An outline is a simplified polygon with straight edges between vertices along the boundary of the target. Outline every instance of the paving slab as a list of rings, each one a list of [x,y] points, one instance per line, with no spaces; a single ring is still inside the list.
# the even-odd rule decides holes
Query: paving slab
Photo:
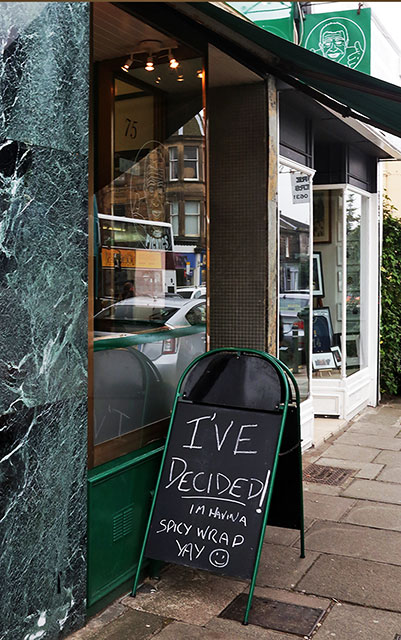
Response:
[[[296,530],[287,529],[279,527],[267,526],[265,535],[264,542],[273,544],[277,544],[281,545],[290,546],[299,539],[300,532]]]
[[[327,555],[323,554],[317,560],[308,572],[299,582],[296,588],[311,594],[320,595],[351,603],[383,609],[401,612],[400,586],[401,582],[401,567],[348,557]],[[348,640],[348,638],[339,638],[339,640]]]
[[[311,491],[312,492],[305,492],[304,499],[304,512],[308,517],[323,520],[329,520],[338,521],[352,506],[356,502],[352,499],[315,493]]]
[[[361,468],[355,475],[356,478],[360,478],[372,480],[375,479],[383,468],[383,465],[374,463],[369,463]]]
[[[376,457],[375,463],[384,464],[388,464],[394,466],[401,466],[401,452],[383,451]]]
[[[256,582],[257,586],[265,586],[281,588],[292,588],[311,566],[318,556],[318,554],[310,551],[305,558],[301,559],[299,548],[292,548],[276,545],[264,544]]]
[[[401,506],[399,506],[362,501],[358,501],[357,503],[345,517],[344,521],[350,523],[390,530],[401,531]]]
[[[400,415],[400,411],[396,408],[391,408],[383,407],[376,413],[372,413],[364,414],[363,419],[364,422],[371,422],[375,423],[379,426],[393,426],[399,423]]]
[[[317,483],[304,482],[303,483],[304,495],[304,499],[307,493],[316,493],[324,495],[338,496],[342,493],[343,487],[338,486],[334,486]]]
[[[401,421],[401,412],[399,408],[397,406],[393,407],[384,404],[379,406],[379,414],[382,415],[382,414],[387,415],[393,415],[397,416],[398,414],[398,417]]]
[[[350,426],[347,430],[347,433],[362,433],[368,435],[378,435],[392,438],[400,434],[401,428],[400,426],[391,426],[385,427],[379,426],[372,422],[358,421]]]
[[[382,450],[401,451],[401,439],[394,437],[385,437],[381,435],[371,435],[359,433],[353,433],[347,432],[336,438],[336,444],[354,445],[360,447],[369,447]]]
[[[132,608],[154,613],[169,618],[197,625],[205,625],[213,616],[217,615],[240,593],[247,587],[247,583],[226,578],[203,571],[196,570],[186,567],[174,565],[169,567],[163,574],[155,591],[143,593],[139,590],[135,599],[129,596],[125,598],[122,603]],[[282,547],[286,552],[287,547]]]
[[[338,603],[330,612],[314,637],[314,640],[355,640],[359,639],[364,640],[393,640],[396,634],[401,632],[401,614],[388,612],[370,608]]]
[[[282,528],[283,527],[276,527],[268,525],[266,529],[264,540],[265,543],[277,544],[280,545],[291,546],[297,542],[300,538],[300,531],[298,530]],[[304,517],[304,529],[307,530],[307,528],[313,524],[314,518],[310,517]]]
[[[159,616],[144,612],[131,610],[124,607],[123,614],[107,623],[105,617],[103,617],[103,624],[99,626],[95,624],[96,618],[91,621],[85,628],[68,637],[71,640],[147,640],[167,625],[170,622]],[[108,608],[105,612],[107,614]]]
[[[401,532],[364,527],[347,523],[326,522],[318,521],[308,531],[305,538],[305,547],[309,550],[376,561],[390,564],[401,565]]]
[[[330,605],[332,601],[329,599],[312,595],[308,595],[295,591],[290,591],[265,587],[260,587],[256,586],[254,592],[257,597],[268,598],[282,602],[313,608],[320,608],[326,610]],[[245,592],[248,593],[248,588]]]
[[[363,462],[372,462],[378,454],[377,449],[369,447],[358,446],[347,444],[331,444],[324,452],[324,457]]]
[[[264,629],[250,624],[246,626],[234,621],[216,618],[208,623],[206,627],[201,627],[180,622],[174,622],[155,636],[161,640],[295,640],[296,636]],[[127,640],[123,636],[119,640]]]
[[[344,491],[343,494],[346,497],[354,497],[354,498],[371,500],[381,502],[397,504],[401,504],[401,490],[399,485],[381,482],[376,480],[355,479]]]
[[[393,466],[387,465],[382,472],[378,475],[377,480],[382,481],[394,483],[401,483],[401,466]]]

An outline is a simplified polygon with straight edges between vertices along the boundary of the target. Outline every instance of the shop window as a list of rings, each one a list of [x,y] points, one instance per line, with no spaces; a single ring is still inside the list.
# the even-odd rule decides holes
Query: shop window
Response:
[[[368,202],[368,198],[350,188],[314,190],[314,253],[313,265],[314,295],[312,357],[312,369],[314,377],[322,378],[336,378],[350,376],[364,366],[364,354],[365,329],[364,324],[365,304],[363,286],[361,275],[366,267],[362,240],[363,228]]]
[[[174,237],[179,235],[179,206],[178,202],[171,202],[170,205],[170,220],[172,227]]]
[[[280,164],[279,171],[278,196],[280,223],[279,232],[280,236],[279,313],[279,357],[292,371],[296,377],[302,398],[306,398],[309,391],[309,354],[310,336],[309,325],[311,302],[310,278],[311,240],[310,236],[311,200],[311,174],[294,168],[290,165]]]
[[[176,180],[178,180],[179,176],[178,165],[178,148],[174,146],[169,148],[169,177],[171,181]]]
[[[129,45],[122,36],[113,50],[117,57],[108,61],[100,43],[96,53],[97,94],[93,97],[98,126],[95,165],[95,204],[94,289],[95,308],[94,323],[93,438],[94,446],[91,464],[95,466],[159,440],[165,436],[177,384],[183,371],[195,357],[204,352],[206,340],[206,315],[202,308],[205,303],[195,299],[186,299],[180,295],[180,285],[199,287],[206,248],[200,235],[200,214],[204,211],[205,185],[197,185],[197,202],[193,201],[190,184],[180,183],[180,198],[189,195],[185,210],[185,233],[197,237],[197,254],[187,254],[187,244],[179,245],[179,203],[174,182],[180,179],[180,161],[191,179],[198,179],[198,146],[203,152],[204,136],[192,134],[186,146],[186,127],[196,117],[202,117],[204,102],[202,83],[195,72],[204,66],[200,55],[172,40],[177,58],[185,57],[185,85],[171,81],[171,72],[165,50],[155,51],[153,57],[159,83],[155,85],[155,75],[145,72],[146,57],[141,49],[135,52],[128,71],[121,71],[121,58]],[[138,35],[137,41],[145,40],[148,28],[135,18],[108,4],[107,7],[96,7],[94,11],[111,13],[118,24],[123,23]],[[160,34],[160,42],[166,42],[166,36]],[[184,98],[189,91],[191,102]]]
[[[184,175],[183,173],[184,180],[199,180],[199,152],[198,147],[194,146],[186,146],[185,144],[184,149]]]
[[[200,201],[185,201],[185,236],[190,237],[199,237],[200,233]]]
[[[362,237],[362,231],[367,205],[367,198],[350,190],[346,190],[345,195],[346,239],[346,297],[345,301],[346,309],[345,319],[346,323],[345,348],[346,356],[346,370],[348,376],[357,371],[365,364],[363,361],[365,334],[363,323],[364,301],[361,278],[364,268]]]

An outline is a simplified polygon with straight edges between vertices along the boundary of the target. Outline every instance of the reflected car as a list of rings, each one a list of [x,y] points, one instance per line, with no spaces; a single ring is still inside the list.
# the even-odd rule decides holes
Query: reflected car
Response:
[[[136,336],[136,348],[150,360],[156,367],[162,379],[168,387],[172,399],[181,374],[194,358],[205,352],[206,334],[206,301],[201,299],[194,299],[188,300],[178,297],[155,298],[143,296],[130,298],[116,303],[96,314],[94,320],[94,330],[95,340],[107,337],[117,338],[132,335]],[[161,332],[166,335],[161,336]]]
[[[188,299],[206,298],[206,286],[201,285],[199,286],[187,286],[177,287],[177,293],[182,297]]]
[[[304,321],[302,317],[303,310],[309,307],[311,297],[309,291],[299,291],[295,292],[288,292],[280,293],[279,313],[280,319],[280,349],[292,350],[294,338],[298,338],[298,350],[301,351],[304,349]]]

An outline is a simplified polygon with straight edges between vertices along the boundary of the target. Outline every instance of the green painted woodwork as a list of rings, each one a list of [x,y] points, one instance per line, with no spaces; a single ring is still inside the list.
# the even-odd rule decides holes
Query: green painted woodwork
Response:
[[[112,595],[120,586],[134,575],[138,562],[160,463],[163,448],[159,442],[92,469],[88,474],[88,607],[92,607],[97,602],[102,600],[106,606],[108,594],[111,600]]]

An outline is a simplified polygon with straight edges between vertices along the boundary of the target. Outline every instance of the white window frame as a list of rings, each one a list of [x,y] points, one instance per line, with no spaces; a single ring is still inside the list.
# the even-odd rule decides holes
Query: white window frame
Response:
[[[191,162],[195,162],[196,164],[196,176],[191,178],[189,178],[183,177],[184,181],[199,181],[199,173],[200,175],[199,168],[199,147],[194,144],[187,144],[189,145],[184,145],[183,152],[183,176],[185,173],[185,163],[186,161]],[[189,147],[193,147],[196,151],[196,158],[193,158],[185,160],[185,149]]]
[[[173,236],[179,236],[179,205],[178,201],[174,201],[169,203],[170,205],[170,222],[172,226]],[[177,233],[174,233],[174,226],[173,219],[177,219]],[[174,213],[174,209],[175,205],[177,209]]]
[[[174,145],[174,146],[169,147],[169,181],[178,181],[179,177],[179,159],[178,146]],[[175,166],[176,168],[177,177],[172,177],[173,172],[172,171],[172,167]],[[172,151],[175,150],[176,152],[177,157],[176,158],[172,158]]]
[[[201,209],[200,204],[201,204],[199,200],[186,200],[184,203],[184,217],[185,221],[184,226],[184,233],[185,237],[200,237],[201,230],[200,227],[200,215]],[[197,225],[198,233],[196,234],[188,234],[186,230],[186,225],[187,217],[196,217],[197,219]],[[187,201],[188,202],[193,202],[197,204],[198,209],[197,213],[187,213],[186,208]]]

